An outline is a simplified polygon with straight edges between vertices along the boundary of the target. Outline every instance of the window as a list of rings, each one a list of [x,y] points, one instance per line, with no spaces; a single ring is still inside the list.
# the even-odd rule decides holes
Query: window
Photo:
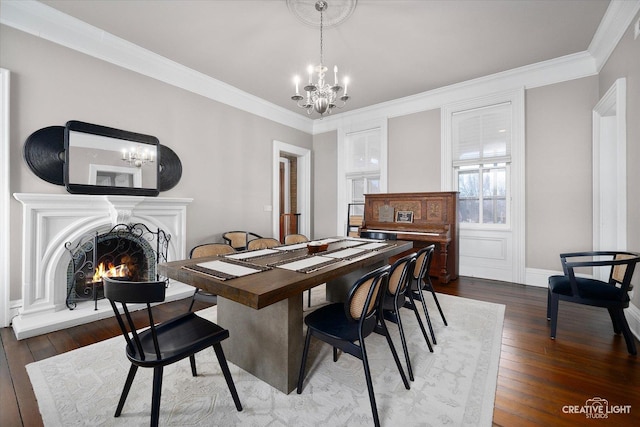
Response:
[[[452,119],[454,184],[459,192],[459,222],[469,224],[509,224],[509,191],[508,187],[511,156],[511,102],[500,104],[454,113]]]
[[[364,213],[363,204],[365,194],[387,192],[387,119],[361,121],[354,122],[340,128],[338,132],[337,157],[337,194],[336,215],[337,235],[345,235],[345,230],[357,222],[357,216],[361,221]]]
[[[477,165],[463,166],[457,169],[459,198],[459,222],[464,223],[489,224],[506,224],[507,220],[507,165],[502,163]]]
[[[381,192],[380,185],[380,164],[381,158],[380,129],[372,129],[370,130],[348,134],[346,140],[346,150],[345,173],[347,188],[347,203],[360,203],[364,202],[364,194],[377,193]]]

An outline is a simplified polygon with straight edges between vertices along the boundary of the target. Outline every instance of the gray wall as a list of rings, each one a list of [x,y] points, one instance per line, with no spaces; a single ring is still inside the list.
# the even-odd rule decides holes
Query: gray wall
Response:
[[[332,131],[326,133],[315,135],[313,139],[313,180],[312,185],[314,189],[313,207],[314,217],[313,236],[317,238],[336,235],[337,225],[337,216],[336,218],[337,207],[337,131]],[[347,213],[345,208],[344,212],[345,218]]]
[[[441,120],[440,110],[436,109],[388,119],[388,165],[389,173],[388,188],[389,192],[410,192],[441,191]]]
[[[526,146],[525,151],[526,173],[526,268],[561,270],[558,254],[562,252],[589,250],[592,245],[592,109],[598,101],[597,76],[580,79],[533,89],[526,91]]]
[[[159,195],[165,197],[187,197],[195,199],[187,210],[187,248],[208,241],[220,241],[220,233],[230,229],[247,229],[265,235],[272,235],[271,212],[264,212],[264,205],[272,205],[272,141],[276,140],[312,149],[312,137],[308,134],[247,113],[71,50],[3,25],[0,29],[0,66],[11,71],[10,174],[12,192],[67,194],[65,188],[47,183],[32,173],[22,158],[23,143],[30,134],[43,127],[65,124],[69,120],[79,120],[155,136],[179,155],[183,166],[182,179],[176,187]],[[11,301],[21,297],[21,260],[22,206],[13,199],[10,203],[12,235],[11,240]]]

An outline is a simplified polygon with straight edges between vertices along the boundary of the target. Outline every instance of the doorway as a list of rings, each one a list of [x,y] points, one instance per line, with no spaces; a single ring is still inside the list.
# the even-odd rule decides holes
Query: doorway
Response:
[[[310,205],[311,171],[311,150],[278,141],[273,141],[273,204],[273,213],[272,217],[273,223],[273,236],[280,236],[281,214],[296,214],[298,232],[311,238],[311,232],[310,228],[311,220],[310,216],[311,210]]]

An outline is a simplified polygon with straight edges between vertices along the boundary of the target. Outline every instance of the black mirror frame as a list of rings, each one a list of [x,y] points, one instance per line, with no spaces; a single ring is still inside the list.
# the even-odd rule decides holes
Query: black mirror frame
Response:
[[[64,147],[65,151],[64,174],[64,181],[68,192],[75,194],[95,194],[153,196],[158,196],[159,192],[161,153],[159,141],[156,137],[93,124],[77,121],[70,121],[66,123],[64,134]],[[69,131],[75,131],[135,142],[153,145],[157,147],[156,176],[156,188],[136,188],[77,184],[69,182]]]

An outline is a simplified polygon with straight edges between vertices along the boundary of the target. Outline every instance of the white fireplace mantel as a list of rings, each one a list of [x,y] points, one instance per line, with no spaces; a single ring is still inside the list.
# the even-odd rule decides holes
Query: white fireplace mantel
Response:
[[[65,304],[66,297],[67,269],[71,258],[64,246],[65,242],[75,241],[87,233],[108,231],[115,225],[121,223],[143,223],[151,229],[161,228],[169,235],[168,261],[184,258],[186,253],[186,207],[194,199],[153,197],[101,195],[46,194],[15,193],[14,198],[23,203],[22,291],[22,306],[12,323],[15,334],[20,339],[89,322],[112,315],[110,305],[105,301],[99,301],[98,310],[94,311],[93,302],[81,304],[74,310],[69,310]],[[167,301],[183,298],[193,292],[193,288],[175,282],[167,290]]]

